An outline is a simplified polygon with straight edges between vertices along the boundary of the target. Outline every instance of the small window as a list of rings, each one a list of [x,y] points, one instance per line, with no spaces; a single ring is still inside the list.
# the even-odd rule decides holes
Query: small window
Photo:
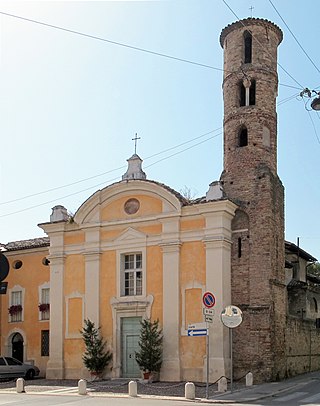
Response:
[[[313,299],[313,308],[315,313],[319,312],[318,311],[318,304],[316,299],[314,297]]]
[[[249,90],[249,105],[255,105],[256,103],[256,82],[255,80],[251,80],[251,84]]]
[[[246,127],[244,127],[240,129],[239,134],[239,144],[238,142],[239,147],[243,147],[248,145],[248,131]]]
[[[240,102],[240,107],[245,106],[246,104],[246,89],[242,81],[239,85],[239,91],[240,95],[239,93],[240,98],[239,96]]]
[[[252,35],[249,31],[245,31],[244,34],[244,63],[252,63]]]
[[[45,288],[41,290],[41,302],[39,305],[39,310],[41,313],[41,320],[49,320],[50,316],[50,290],[49,288]]]
[[[49,330],[42,330],[41,333],[41,356],[49,356]]]
[[[238,258],[241,258],[242,254],[242,241],[240,236],[238,239]]]
[[[136,253],[134,254],[124,254],[123,257],[124,263],[123,270],[123,274],[124,285],[122,291],[124,296],[129,296],[142,295],[142,253]]]
[[[23,264],[21,260],[17,260],[15,261],[14,261],[12,266],[13,266],[14,269],[19,269],[21,268]]]
[[[11,317],[11,322],[18,322],[22,321],[22,291],[15,291],[11,293],[11,305],[9,309],[10,319]]]

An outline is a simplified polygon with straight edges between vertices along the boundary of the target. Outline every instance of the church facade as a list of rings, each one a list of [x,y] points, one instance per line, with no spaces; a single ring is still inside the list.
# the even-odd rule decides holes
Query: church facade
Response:
[[[211,183],[205,196],[191,201],[166,185],[148,179],[142,169],[142,160],[135,153],[128,161],[128,169],[120,181],[96,192],[83,203],[74,216],[70,217],[63,206],[54,206],[49,222],[38,225],[46,232],[47,238],[6,244],[3,248],[11,266],[7,295],[1,297],[2,352],[10,355],[18,350],[24,360],[33,360],[48,378],[78,378],[87,376],[81,358],[84,348],[80,332],[84,319],[89,319],[99,326],[113,356],[112,364],[106,372],[107,377],[135,378],[141,375],[135,359],[139,337],[140,322],[143,318],[158,319],[163,331],[163,360],[160,377],[164,381],[206,381],[206,337],[188,336],[189,326],[204,321],[202,298],[205,292],[213,292],[215,300],[213,323],[208,323],[210,378],[212,383],[222,376],[230,376],[230,359],[229,332],[220,319],[221,311],[229,304],[237,305],[243,312],[243,323],[234,330],[234,371],[237,378],[251,370],[258,380],[282,379],[290,373],[306,372],[307,362],[303,356],[298,366],[293,344],[289,355],[288,337],[295,330],[303,342],[303,319],[288,323],[288,291],[297,293],[297,287],[289,281],[304,273],[291,272],[295,256],[293,246],[288,246],[291,262],[285,260],[284,221],[284,189],[277,173],[277,126],[276,103],[278,82],[277,69],[277,48],[282,39],[282,31],[268,20],[249,18],[229,25],[221,32],[220,43],[224,50],[224,167],[220,180]],[[313,343],[310,335],[310,353],[318,351],[318,332],[311,324]],[[306,283],[306,265],[316,259],[303,251],[305,271],[302,283]],[[317,283],[313,281],[313,291],[304,300],[318,300]],[[20,314],[12,316],[6,309],[19,304]],[[319,362],[315,356],[309,370],[320,368]],[[318,319],[318,311],[315,307],[311,319]]]

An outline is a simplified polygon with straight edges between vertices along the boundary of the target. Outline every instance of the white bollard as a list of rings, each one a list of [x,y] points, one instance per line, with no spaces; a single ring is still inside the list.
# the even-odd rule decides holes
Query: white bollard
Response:
[[[252,386],[253,384],[253,375],[250,371],[248,374],[247,372],[246,379],[246,386]]]
[[[226,392],[227,390],[227,379],[224,377],[222,377],[218,382],[218,392]]]
[[[194,400],[195,398],[195,387],[194,383],[190,382],[187,382],[185,385],[185,398],[190,400]]]
[[[16,382],[16,387],[17,393],[24,393],[25,391],[25,380],[22,378],[18,378]]]
[[[86,395],[87,393],[87,381],[83,379],[80,379],[78,382],[78,394],[81,395]]]
[[[137,397],[137,382],[135,381],[130,381],[128,385],[129,396],[133,397]]]

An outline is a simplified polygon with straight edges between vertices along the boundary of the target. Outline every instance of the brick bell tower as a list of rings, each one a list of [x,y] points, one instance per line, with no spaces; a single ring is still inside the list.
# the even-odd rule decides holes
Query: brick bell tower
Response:
[[[232,252],[232,303],[243,310],[243,324],[234,330],[234,372],[236,378],[242,376],[247,372],[253,372],[255,381],[263,381],[283,378],[285,374],[285,345],[286,297],[284,279],[284,189],[277,173],[277,125],[276,102],[278,84],[277,65],[277,48],[282,40],[282,31],[273,23],[264,19],[248,18],[227,26],[221,33],[220,42],[224,50],[224,76],[223,85],[224,107],[224,168],[221,179],[226,196],[239,206],[232,224],[233,237]]]

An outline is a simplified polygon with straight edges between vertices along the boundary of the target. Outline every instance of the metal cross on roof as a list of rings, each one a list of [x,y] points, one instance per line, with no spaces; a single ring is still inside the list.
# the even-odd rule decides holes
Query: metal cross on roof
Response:
[[[136,155],[137,145],[137,140],[141,139],[141,137],[138,137],[136,132],[135,136],[136,137],[131,140],[135,141],[135,152],[134,152]]]
[[[249,8],[251,12],[251,19],[253,15],[253,11],[254,7],[252,6]]]

